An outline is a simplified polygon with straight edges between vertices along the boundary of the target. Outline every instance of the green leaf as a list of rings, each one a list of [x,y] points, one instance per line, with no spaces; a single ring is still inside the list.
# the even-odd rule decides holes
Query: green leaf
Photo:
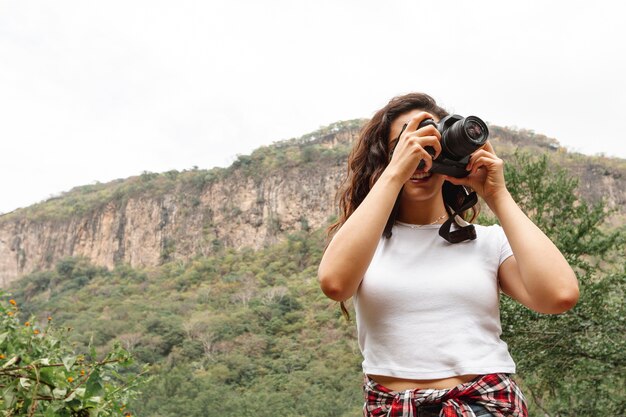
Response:
[[[40,370],[39,376],[42,381],[50,385],[57,385],[59,382],[64,380],[64,375],[60,372],[57,371],[58,368],[49,367],[45,367]]]
[[[48,336],[47,338],[50,348],[53,349],[57,347],[60,343],[61,342],[57,339],[53,337]]]
[[[75,390],[76,396],[83,398],[85,394],[86,389],[84,387],[80,387]]]
[[[29,379],[25,378],[19,378],[19,385],[26,389],[28,389],[32,385]]]
[[[103,390],[102,380],[100,374],[99,370],[95,369],[91,374],[88,379],[86,383],[86,391],[85,396],[90,397],[101,394]]]
[[[91,360],[94,361],[96,360],[97,354],[96,349],[93,343],[93,333],[90,337],[89,345],[88,346],[90,354]]]
[[[20,356],[14,356],[3,365],[2,368],[3,369],[7,368],[13,365],[18,361],[19,357]]]
[[[16,389],[12,385],[8,387],[7,388],[3,393],[3,400],[5,408],[6,409],[11,408],[15,405],[16,401]]]
[[[76,361],[76,357],[74,356],[65,356],[62,360],[63,363],[65,367],[68,372],[71,371],[71,367],[73,366]]]
[[[39,364],[46,366],[48,366],[50,362],[49,363],[49,358],[41,358],[39,359],[38,359],[31,363],[34,365]]]
[[[52,396],[52,392],[51,388],[47,385],[46,384],[42,384],[39,388],[39,395],[43,396],[48,397]]]
[[[52,408],[49,408],[45,411],[44,416],[45,417],[57,417],[57,410],[56,410]]]
[[[72,401],[76,397],[77,393],[78,392],[74,391],[63,401],[68,402]]]
[[[52,393],[54,398],[57,399],[63,399],[67,393],[67,389],[55,388]]]
[[[85,403],[89,406],[96,406],[102,402],[102,397],[98,396],[94,396],[86,399]]]

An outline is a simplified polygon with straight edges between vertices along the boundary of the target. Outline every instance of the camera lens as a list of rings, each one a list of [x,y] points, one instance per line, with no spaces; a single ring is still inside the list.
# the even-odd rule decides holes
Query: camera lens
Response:
[[[460,160],[469,155],[484,144],[488,137],[488,129],[485,123],[477,117],[473,116],[469,116],[466,118],[460,118],[446,130],[442,136],[442,144],[449,155],[455,159]]]
[[[477,140],[483,135],[483,131],[480,125],[474,121],[472,121],[468,120],[464,127],[465,127],[465,131],[468,136],[473,140]]]

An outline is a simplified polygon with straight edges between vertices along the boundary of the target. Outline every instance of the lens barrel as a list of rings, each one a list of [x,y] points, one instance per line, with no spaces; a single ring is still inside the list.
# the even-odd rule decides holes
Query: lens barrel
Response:
[[[455,159],[459,160],[471,154],[485,143],[489,134],[487,126],[481,119],[475,116],[468,116],[457,121],[442,133],[442,146],[447,153]]]

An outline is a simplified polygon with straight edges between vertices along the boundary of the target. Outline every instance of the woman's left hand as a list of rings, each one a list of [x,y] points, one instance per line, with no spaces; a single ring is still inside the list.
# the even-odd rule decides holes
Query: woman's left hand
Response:
[[[514,255],[506,259],[498,269],[498,280],[502,291],[532,310],[545,314],[558,314],[573,308],[579,297],[578,283],[575,274],[565,258],[554,244],[525,214],[517,205],[507,190],[504,179],[504,162],[496,156],[492,146],[487,142],[483,147],[472,154],[466,168],[471,173],[465,178],[444,177],[452,183],[471,187],[485,200],[503,228]]]
[[[456,185],[462,185],[470,187],[489,204],[491,199],[504,192],[508,192],[506,188],[504,177],[504,165],[503,160],[497,157],[491,144],[487,141],[483,147],[472,154],[466,169],[471,172],[466,178],[456,178],[445,175],[445,179]]]

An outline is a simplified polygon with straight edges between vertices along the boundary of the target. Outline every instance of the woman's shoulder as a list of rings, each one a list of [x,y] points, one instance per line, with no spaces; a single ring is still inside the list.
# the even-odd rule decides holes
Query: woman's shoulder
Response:
[[[502,239],[500,238],[506,237],[503,228],[498,224],[483,225],[479,224],[474,224],[476,230],[477,236],[480,240],[480,237],[487,238]]]
[[[502,231],[502,227],[500,225],[496,223],[487,225],[485,225],[474,223],[474,226],[478,229],[495,232],[499,232]]]

